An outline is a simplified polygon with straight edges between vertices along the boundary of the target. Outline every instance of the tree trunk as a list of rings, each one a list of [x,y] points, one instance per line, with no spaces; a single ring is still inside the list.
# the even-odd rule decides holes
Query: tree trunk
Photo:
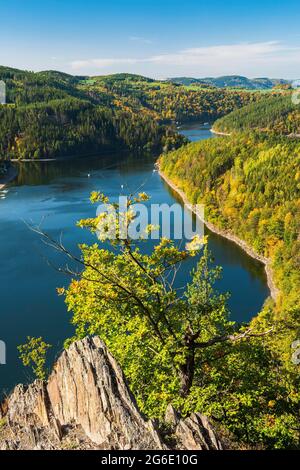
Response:
[[[193,382],[195,365],[195,354],[193,349],[188,352],[185,363],[180,367],[179,371],[180,383],[181,381],[180,395],[181,397],[186,398],[188,395]]]

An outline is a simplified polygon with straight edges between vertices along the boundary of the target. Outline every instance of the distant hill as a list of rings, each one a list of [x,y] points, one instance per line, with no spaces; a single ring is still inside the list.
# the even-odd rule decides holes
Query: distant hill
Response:
[[[285,93],[280,96],[274,95],[268,95],[268,97],[256,102],[235,110],[224,117],[218,120],[214,124],[214,129],[218,131],[228,133],[255,130],[270,132],[283,135],[291,135],[300,136],[300,112],[297,105],[293,103],[290,93]]]
[[[168,79],[168,81],[178,84],[187,86],[192,85],[210,85],[219,88],[240,88],[252,90],[257,90],[261,89],[264,90],[271,89],[275,86],[282,85],[289,85],[292,81],[281,79],[259,78],[250,79],[243,76],[234,75],[232,76],[223,76],[214,78],[212,77],[201,78],[183,77],[177,77]]]
[[[4,80],[6,85],[6,106],[0,106],[0,158],[13,159],[29,159],[54,158],[69,155],[82,155],[123,149],[137,152],[159,152],[177,147],[182,144],[183,139],[170,124],[174,122],[198,121],[203,122],[212,122],[243,106],[264,99],[265,95],[251,90],[226,88],[221,89],[207,84],[191,89],[176,83],[148,78],[138,75],[124,73],[102,76],[75,76],[62,72],[51,70],[38,72],[26,71],[0,66],[0,80]]]
[[[136,74],[126,73],[116,73],[114,74],[98,76],[91,77],[91,78],[96,79],[104,80],[108,81],[109,80],[118,81],[139,82],[145,82],[150,83],[155,82],[155,80],[151,78]]]

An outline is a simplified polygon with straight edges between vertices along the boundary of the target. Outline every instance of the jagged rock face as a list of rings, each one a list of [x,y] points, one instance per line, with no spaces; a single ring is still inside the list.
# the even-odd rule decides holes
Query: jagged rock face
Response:
[[[222,445],[206,416],[204,416],[198,413],[193,413],[192,415],[184,420],[179,420],[175,430],[175,435],[177,438],[179,448],[191,450],[209,450],[213,449],[218,450],[222,450]]]
[[[109,447],[125,449],[134,448],[154,448],[160,444],[159,437],[154,432],[150,434],[147,424],[138,410],[135,401],[128,388],[122,371],[104,344],[98,337],[85,339],[79,343],[75,343],[66,351],[62,355],[49,379],[47,390],[53,413],[61,425],[66,425],[72,421],[81,426],[88,437],[97,444]]]
[[[26,449],[30,448],[43,449],[75,448],[122,449],[168,449],[153,421],[146,421],[140,412],[126,382],[123,372],[102,341],[97,337],[88,337],[71,345],[69,349],[63,352],[53,369],[47,384],[37,381],[27,387],[18,385],[5,405],[7,424],[0,432],[0,449]],[[195,414],[184,420],[180,419],[172,407],[168,408],[167,419],[172,426],[172,432],[176,442],[175,447],[182,449],[222,449],[221,445],[207,419],[199,414]]]

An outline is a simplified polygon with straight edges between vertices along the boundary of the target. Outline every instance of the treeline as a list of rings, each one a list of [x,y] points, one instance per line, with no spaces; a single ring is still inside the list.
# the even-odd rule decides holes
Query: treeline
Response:
[[[119,74],[106,77],[96,77],[85,82],[84,89],[97,90],[112,96],[128,104],[130,101],[132,106],[143,107],[156,114],[157,118],[165,120],[173,120],[182,122],[191,120],[212,121],[225,115],[236,109],[261,99],[263,95],[259,93],[252,93],[241,90],[236,91],[230,90],[219,90],[214,87],[207,87],[207,84],[197,88],[183,86],[179,86],[177,83],[157,81],[142,77],[128,74]]]
[[[192,120],[198,120],[211,122],[218,118],[227,114],[234,109],[241,107],[248,103],[252,100],[256,100],[259,95],[254,95],[244,92],[228,92],[221,90],[209,89],[205,89],[197,91],[190,91],[180,88],[179,90],[173,87],[168,87],[164,92],[158,91],[151,93],[147,100],[150,105],[157,111],[162,114],[163,118],[177,120],[181,122]]]
[[[57,72],[48,72],[36,73],[20,71],[1,67],[0,72],[0,79],[5,80],[7,93],[7,104],[0,107],[0,158],[11,159],[35,159],[100,152],[104,150],[114,150],[118,149],[133,150],[138,152],[167,150],[179,147],[185,140],[168,126],[160,122],[153,114],[136,107],[131,103],[128,107],[124,104],[119,106],[114,102],[115,97],[108,93],[95,90],[92,94],[85,84],[86,77],[75,77]]]
[[[250,104],[240,109],[236,110],[230,114],[215,122],[214,128],[219,131],[228,133],[236,131],[237,132],[254,129],[271,133],[286,135],[291,134],[300,134],[300,117],[299,104],[297,107],[292,98],[293,96],[291,91],[280,96],[271,96],[255,103]]]
[[[74,76],[54,71],[35,73],[0,67],[0,79],[5,80],[7,92],[7,105],[0,107],[0,158],[35,159],[100,152],[104,150],[126,149],[140,152],[169,150],[177,148],[185,141],[170,124],[174,121],[200,120],[212,121],[250,102],[260,99],[262,95],[243,91],[235,92],[212,88],[194,89],[166,82],[157,81],[136,75],[120,74],[103,77],[88,77]]]
[[[50,158],[69,155],[77,155],[107,150],[128,149],[141,152],[146,151],[158,151],[164,147],[167,149],[174,148],[183,142],[181,138],[145,115],[132,114],[94,105],[90,102],[73,98],[54,100],[47,103],[36,103],[15,108],[5,107],[0,108],[0,154],[10,159],[31,159]]]

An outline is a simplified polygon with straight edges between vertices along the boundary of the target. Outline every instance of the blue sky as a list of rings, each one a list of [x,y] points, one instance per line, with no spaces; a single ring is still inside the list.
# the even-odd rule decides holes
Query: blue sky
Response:
[[[237,1],[203,1],[153,0],[149,2],[130,0],[125,1],[115,0],[80,0],[0,0],[1,33],[0,64],[31,70],[57,69],[75,74],[101,75],[116,72],[132,72],[159,78],[184,75],[201,77],[229,74],[242,74],[250,77],[265,76],[292,78],[300,78],[300,2],[292,0],[287,2],[271,0],[245,2]]]

